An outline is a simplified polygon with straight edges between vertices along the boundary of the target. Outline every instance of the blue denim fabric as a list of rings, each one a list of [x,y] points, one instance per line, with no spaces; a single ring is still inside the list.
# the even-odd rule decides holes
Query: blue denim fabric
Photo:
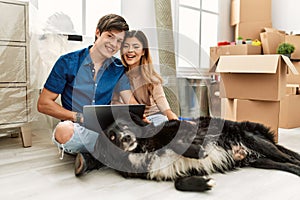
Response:
[[[72,137],[71,137],[69,141],[64,144],[61,144],[57,141],[56,141],[54,136],[55,130],[54,130],[52,139],[54,143],[58,146],[58,148],[70,154],[76,154],[79,152],[92,152],[94,151],[94,147],[99,134],[82,126],[77,123],[73,123],[74,125],[74,132]],[[61,160],[63,157],[63,151],[62,153]],[[65,122],[61,122],[59,123],[63,123]]]
[[[154,126],[159,126],[157,125],[164,123],[162,122],[168,121],[168,119],[165,115],[161,114],[155,114],[147,116],[147,119],[151,122],[152,122]]]

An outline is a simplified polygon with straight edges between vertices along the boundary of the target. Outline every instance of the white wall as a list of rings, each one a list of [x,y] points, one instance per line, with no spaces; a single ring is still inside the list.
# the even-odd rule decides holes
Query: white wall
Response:
[[[287,31],[288,32],[293,31],[297,33],[300,33],[300,25],[299,21],[300,17],[300,9],[299,11],[300,5],[300,1],[298,0],[273,0],[272,3],[272,17],[273,27],[278,29]]]
[[[155,18],[154,0],[142,0],[144,1],[138,0],[122,0],[122,4],[121,8],[122,16],[126,19],[130,26],[130,29],[134,29],[149,28],[156,27]]]
[[[219,11],[220,9],[219,24],[218,41],[231,41],[234,36],[234,29],[230,24],[230,18],[231,0],[219,0]]]

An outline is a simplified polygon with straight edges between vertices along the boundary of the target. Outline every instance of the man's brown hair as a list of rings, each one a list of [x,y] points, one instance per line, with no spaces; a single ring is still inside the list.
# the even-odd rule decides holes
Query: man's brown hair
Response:
[[[104,16],[98,21],[97,28],[100,32],[100,36],[103,32],[108,31],[114,30],[121,31],[127,31],[129,30],[129,26],[124,18],[118,15],[114,14],[109,14]]]

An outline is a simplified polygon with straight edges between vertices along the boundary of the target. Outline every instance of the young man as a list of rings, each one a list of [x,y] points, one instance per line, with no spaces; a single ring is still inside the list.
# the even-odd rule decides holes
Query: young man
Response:
[[[120,49],[126,31],[130,29],[124,18],[118,15],[110,14],[102,17],[99,21],[96,28],[94,45],[88,47],[62,56],[57,60],[46,82],[39,98],[37,107],[39,112],[43,113],[62,120],[56,127],[53,133],[53,140],[62,151],[61,160],[63,157],[63,153],[77,154],[75,165],[75,175],[78,176],[91,169],[99,168],[103,165],[91,156],[90,152],[94,150],[95,143],[98,137],[98,133],[87,129],[81,125],[83,106],[94,104],[110,104],[113,92],[119,92],[124,102],[129,103],[137,103],[131,96],[130,85],[127,77],[124,73],[124,68],[120,60],[112,56]],[[62,106],[54,101],[61,95]]]

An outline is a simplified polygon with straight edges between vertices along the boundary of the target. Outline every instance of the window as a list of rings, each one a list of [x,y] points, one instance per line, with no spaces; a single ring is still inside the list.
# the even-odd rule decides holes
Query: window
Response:
[[[82,0],[74,0],[70,1],[62,0],[53,0],[49,1],[41,0],[38,3],[38,11],[40,16],[45,24],[43,25],[45,31],[53,32],[58,33],[70,33],[82,34]],[[72,9],[69,8],[72,7]]]
[[[67,33],[75,33],[81,35],[94,36],[96,27],[98,21],[103,15],[111,13],[121,14],[121,0],[113,0],[109,1],[99,0],[53,0],[49,1],[43,0],[38,0],[38,8],[39,14],[42,18],[45,23],[46,29],[52,29],[48,31],[56,30],[52,32]],[[51,23],[51,27],[46,27]]]
[[[177,30],[176,43],[177,74],[184,77],[193,75],[194,76],[201,76],[201,73],[208,70],[209,66],[209,57],[210,47],[215,45],[217,43],[218,29],[219,5],[219,0],[178,0],[177,2],[176,15],[175,26]]]

